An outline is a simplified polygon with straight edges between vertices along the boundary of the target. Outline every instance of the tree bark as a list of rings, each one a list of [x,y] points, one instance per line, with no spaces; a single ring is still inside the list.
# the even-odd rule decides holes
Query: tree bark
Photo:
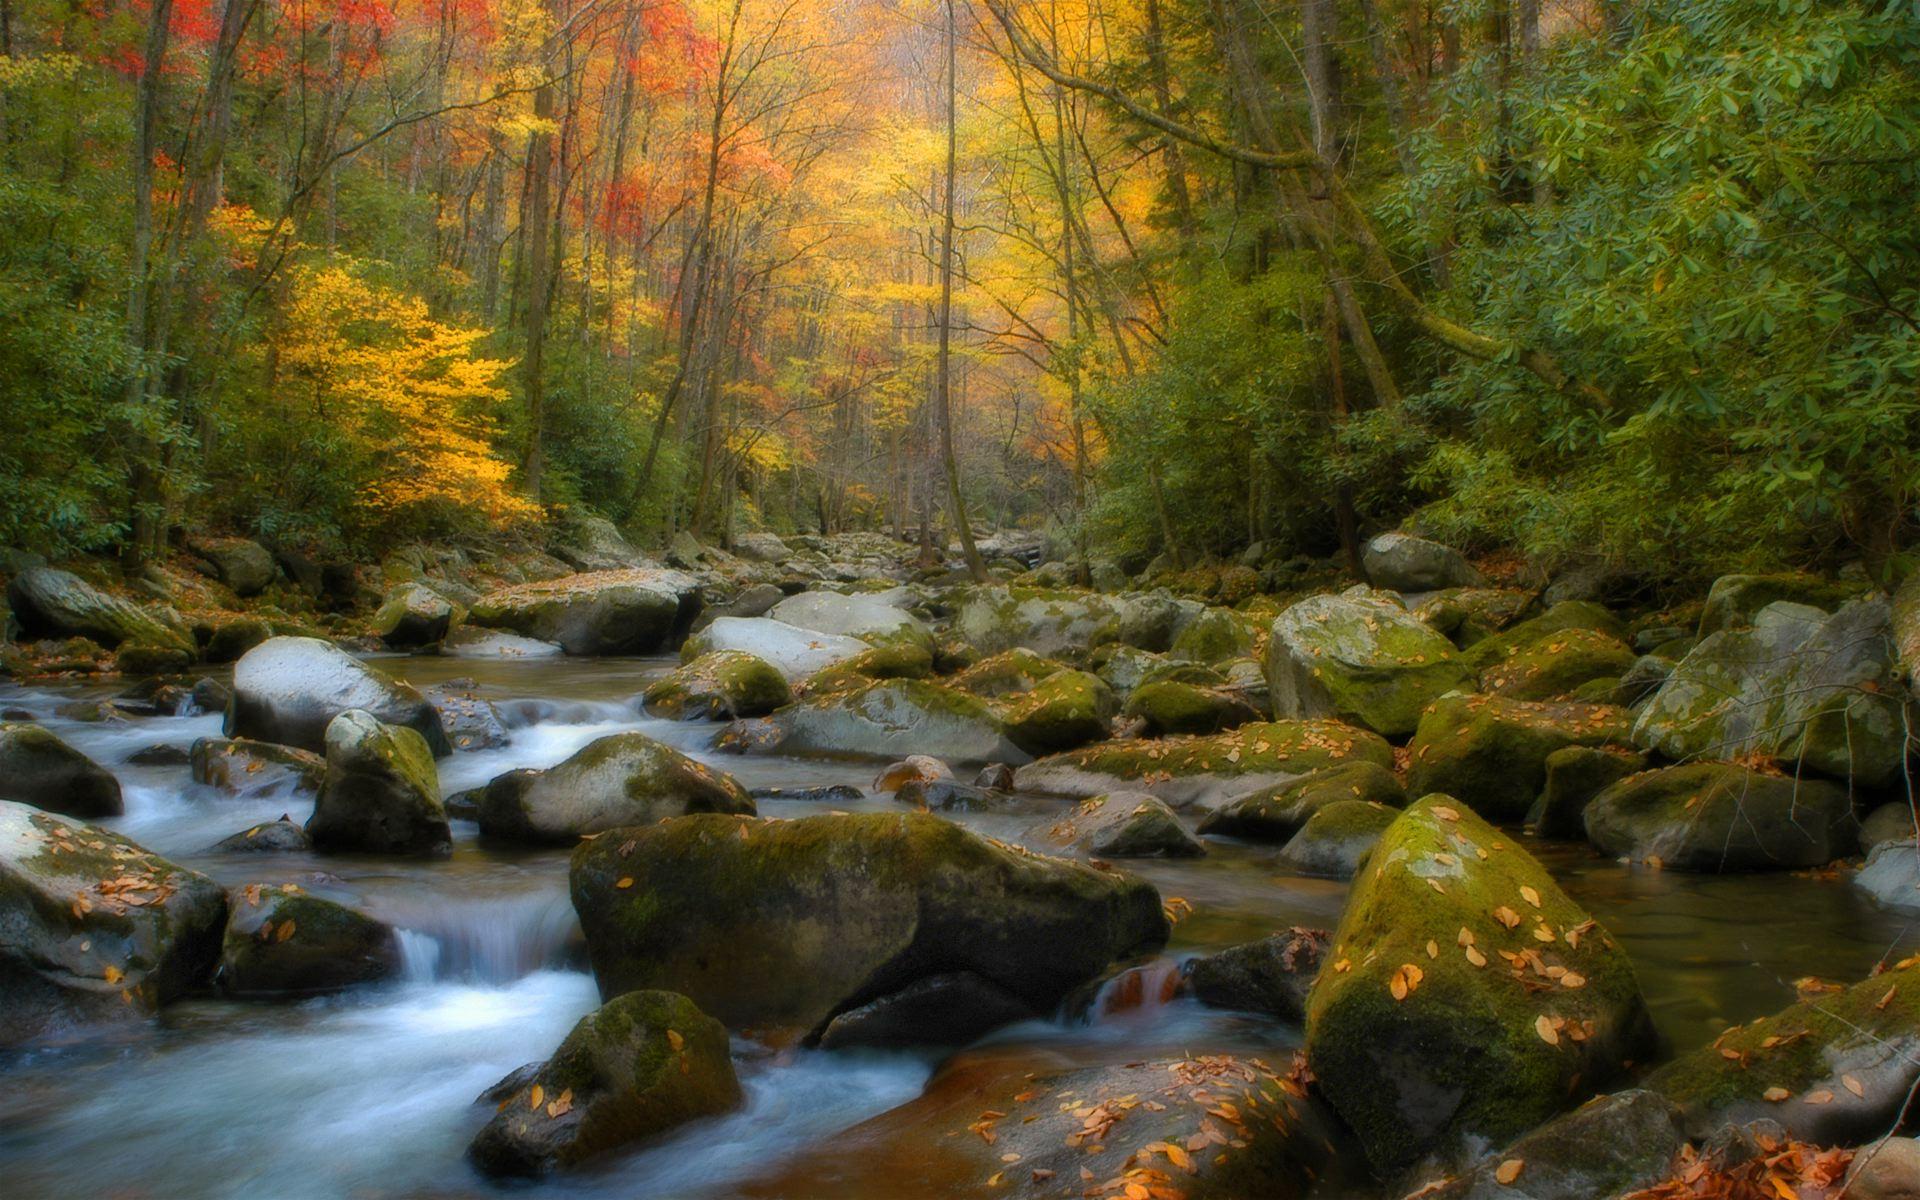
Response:
[[[972,536],[954,449],[951,392],[952,365],[951,360],[957,154],[957,35],[953,0],[946,0],[946,147],[941,250],[941,292],[935,405],[950,512],[961,544],[969,575],[978,583],[987,578],[985,565]]]

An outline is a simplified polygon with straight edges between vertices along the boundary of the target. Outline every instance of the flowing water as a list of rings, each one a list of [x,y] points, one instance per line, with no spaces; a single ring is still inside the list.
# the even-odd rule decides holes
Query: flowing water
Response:
[[[236,799],[190,783],[187,768],[130,765],[136,750],[219,734],[215,715],[86,724],[54,715],[66,702],[111,694],[97,685],[0,689],[0,709],[25,709],[122,778],[128,812],[109,824],[154,850],[230,885],[290,881],[365,910],[400,927],[408,967],[402,980],[327,998],[283,1005],[198,999],[169,1007],[155,1023],[0,1060],[0,1195],[12,1200],[75,1197],[263,1197],[324,1200],[511,1195],[621,1198],[812,1194],[805,1174],[782,1180],[783,1165],[831,1144],[842,1131],[917,1096],[938,1063],[923,1053],[776,1051],[737,1041],[745,1108],[566,1177],[503,1189],[467,1166],[463,1148],[491,1111],[473,1098],[515,1067],[547,1056],[577,1019],[598,1004],[567,897],[565,852],[482,849],[473,826],[456,821],[454,857],[435,863],[289,854],[212,854],[208,848],[226,835],[285,813],[304,821],[311,800],[271,792]],[[1920,931],[1861,900],[1841,876],[1703,877],[1625,869],[1580,847],[1528,843],[1632,954],[1659,1025],[1678,1051],[1792,1001],[1796,977],[1859,978],[1887,953],[1920,942]],[[1129,864],[1191,907],[1164,956],[1111,981],[1070,1014],[1000,1030],[969,1054],[1025,1070],[1229,1051],[1276,1055],[1298,1043],[1299,1030],[1168,998],[1179,960],[1294,925],[1331,927],[1339,917],[1346,885],[1277,872],[1272,849],[1216,842],[1204,859]],[[512,742],[441,761],[442,790],[459,792],[512,768],[552,766],[597,737],[637,729],[733,773],[748,787],[871,783],[874,764],[714,756],[708,748],[716,726],[646,719],[630,703],[665,660],[476,661],[418,657],[379,664],[419,685],[469,677],[503,712]],[[1016,840],[1036,817],[962,814],[955,819],[986,834]],[[762,800],[762,815],[788,818],[828,808],[817,802]],[[844,807],[888,810],[892,800],[872,797]]]

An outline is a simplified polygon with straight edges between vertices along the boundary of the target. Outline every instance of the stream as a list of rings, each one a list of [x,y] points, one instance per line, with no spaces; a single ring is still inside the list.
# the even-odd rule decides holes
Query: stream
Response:
[[[566,852],[482,848],[473,824],[455,820],[452,860],[421,862],[331,855],[211,853],[220,838],[283,813],[304,822],[312,800],[271,793],[237,799],[191,783],[186,766],[133,766],[128,756],[159,742],[181,747],[221,731],[218,715],[90,723],[56,717],[55,708],[118,689],[87,684],[0,687],[0,709],[24,709],[121,778],[128,812],[104,824],[229,886],[293,881],[400,927],[408,968],[401,981],[288,1005],[199,998],[166,1008],[158,1021],[0,1060],[0,1193],[13,1200],[93,1195],[118,1198],[245,1197],[328,1200],[498,1195],[643,1198],[818,1194],[782,1171],[853,1125],[918,1096],[938,1062],[928,1054],[773,1050],[735,1039],[746,1103],[741,1111],[537,1185],[494,1186],[467,1165],[464,1147],[492,1110],[474,1097],[517,1066],[547,1057],[576,1020],[599,1004],[566,892]],[[1839,875],[1692,876],[1630,868],[1595,857],[1589,847],[1522,840],[1630,952],[1659,1027],[1677,1052],[1793,1001],[1796,976],[1859,979],[1890,951],[1920,943],[1912,923],[1874,908]],[[1347,885],[1277,873],[1273,849],[1213,840],[1204,859],[1126,864],[1191,907],[1161,962],[1108,989],[1091,1012],[1001,1029],[973,1052],[1039,1068],[1230,1051],[1283,1055],[1300,1031],[1160,996],[1175,961],[1294,926],[1337,924]],[[713,755],[707,747],[719,726],[647,719],[630,703],[671,659],[484,660],[386,656],[377,665],[418,685],[473,678],[512,728],[511,744],[441,760],[442,791],[464,791],[514,767],[549,767],[605,734],[636,729],[734,774],[746,787],[871,784],[877,764]],[[1009,841],[1067,802],[1034,797],[1024,815],[957,815],[966,826]],[[832,805],[762,799],[762,816],[797,817]],[[869,797],[849,808],[894,810],[890,797]]]

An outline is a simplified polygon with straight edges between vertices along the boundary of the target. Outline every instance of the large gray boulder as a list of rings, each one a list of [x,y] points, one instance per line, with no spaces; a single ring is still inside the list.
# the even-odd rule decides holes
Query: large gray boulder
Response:
[[[258,543],[246,538],[214,538],[195,541],[191,547],[195,555],[205,563],[211,574],[242,598],[256,596],[278,579],[280,572],[272,553]]]
[[[896,760],[911,754],[925,754],[951,762],[1024,764],[1030,757],[1011,740],[1003,720],[987,703],[967,693],[922,680],[887,679],[812,698],[786,707],[758,722],[739,722],[730,732],[729,743],[750,753],[817,754]]]
[[[690,660],[670,674],[648,686],[642,698],[642,708],[651,715],[687,720],[710,719],[722,720],[765,715],[790,702],[793,696],[787,678],[772,664],[742,651],[714,651]]]
[[[1294,604],[1274,620],[1265,662],[1274,715],[1280,718],[1334,716],[1390,737],[1412,733],[1427,705],[1445,693],[1467,684],[1473,674],[1449,641],[1390,600],[1356,588],[1344,594],[1314,596]]]
[[[1672,869],[1713,873],[1795,869],[1821,866],[1856,850],[1858,830],[1847,789],[1831,782],[1770,775],[1730,763],[1704,762],[1640,772],[1603,789],[1585,808],[1587,836],[1602,852],[1642,862],[1656,862]]]
[[[546,770],[515,769],[490,781],[481,800],[478,818],[482,833],[493,838],[527,843],[571,844],[584,836],[627,825],[642,825],[692,813],[755,814],[754,801],[734,779],[639,733],[623,733],[597,739],[560,764]]]
[[[670,646],[695,620],[703,602],[700,581],[684,572],[660,568],[635,568],[573,575],[506,588],[482,596],[470,606],[469,619],[478,626],[508,630],[534,639],[560,644],[569,655],[587,656],[652,654]]]
[[[316,849],[423,857],[445,856],[451,852],[451,833],[439,795],[437,771],[424,739],[409,727],[384,724],[363,710],[350,710],[333,719],[326,734],[326,775],[306,830]]]
[[[827,634],[794,626],[768,617],[720,617],[688,638],[681,651],[683,659],[689,662],[706,655],[728,650],[748,654],[777,668],[790,684],[871,650],[870,644],[851,636]]]
[[[0,801],[0,1048],[12,1047],[93,1023],[145,1015],[200,985],[213,972],[228,907],[225,893],[212,879],[169,862],[115,833],[9,801]]]
[[[403,584],[388,595],[373,619],[374,632],[387,646],[395,648],[413,648],[439,642],[454,624],[464,616],[463,608],[421,583],[412,582]]]
[[[1759,614],[1774,603],[1785,602],[1829,612],[1858,597],[1865,589],[1863,583],[1831,580],[1803,573],[1738,574],[1719,577],[1711,585],[1703,607],[1697,633],[1703,639],[1719,630],[1743,628],[1756,622]]]
[[[29,638],[57,638],[84,637],[111,649],[125,642],[153,646],[173,646],[192,653],[197,649],[190,635],[131,602],[99,590],[70,572],[42,566],[20,571],[7,586],[7,601],[22,633]]]
[[[1090,593],[1018,587],[979,587],[968,593],[954,617],[953,632],[988,656],[1019,647],[1043,656],[1080,658],[1097,642],[1117,640],[1121,606],[1117,598]]]
[[[436,757],[452,752],[437,710],[418,690],[379,672],[324,640],[304,637],[274,637],[247,652],[234,666],[232,701],[224,723],[227,736],[262,740],[316,752],[326,749],[328,728],[339,714],[354,709],[366,711],[383,723],[408,727],[420,735]]]
[[[1864,866],[1853,878],[1854,885],[1883,906],[1896,912],[1911,914],[1920,913],[1920,852],[1910,831],[1905,838],[1883,842],[1872,849]]]
[[[231,996],[290,998],[329,993],[394,977],[402,971],[403,959],[398,935],[392,927],[344,905],[307,893],[295,883],[251,886],[237,889],[223,939],[217,983]]]
[[[557,644],[498,630],[483,629],[470,625],[461,625],[450,630],[441,642],[440,653],[448,657],[483,659],[524,659],[554,657],[564,654],[564,649]]]
[[[1374,537],[1363,548],[1362,565],[1368,579],[1374,587],[1409,593],[1429,592],[1448,588],[1485,586],[1486,580],[1458,551],[1439,543],[1400,532],[1388,532]]]
[[[247,739],[203,738],[195,740],[189,751],[190,774],[193,781],[232,795],[257,795],[279,790],[316,793],[325,777],[325,760],[312,752],[273,743]]]
[[[1704,639],[1686,656],[1638,714],[1633,732],[1638,744],[1676,760],[1763,755],[1835,778],[1880,788],[1898,777],[1906,761],[1907,731],[1915,714],[1898,669],[1889,604],[1878,598],[1851,602],[1830,617],[1806,606],[1775,602],[1759,612],[1751,629],[1724,629]]]
[[[869,643],[904,640],[932,649],[932,636],[925,624],[908,612],[869,595],[844,595],[832,592],[808,591],[789,597],[774,605],[767,615],[771,618],[799,628],[816,632],[858,638]]]
[[[47,811],[87,820],[118,816],[124,811],[121,787],[116,777],[48,730],[34,723],[0,723],[0,800],[22,803]]]
[[[1035,828],[1028,836],[1031,841],[1052,850],[1073,849],[1097,857],[1199,857],[1206,849],[1181,823],[1179,819],[1161,800],[1145,792],[1117,792],[1085,799],[1069,813]]]

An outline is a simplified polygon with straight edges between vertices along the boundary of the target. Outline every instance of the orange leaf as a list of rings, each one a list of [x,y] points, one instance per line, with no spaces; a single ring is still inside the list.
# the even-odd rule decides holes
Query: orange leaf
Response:
[[[1543,1014],[1537,1017],[1535,1024],[1535,1030],[1540,1039],[1549,1045],[1558,1045],[1559,1037],[1553,1021],[1549,1016]]]
[[[1525,1164],[1523,1159],[1507,1159],[1499,1164],[1495,1172],[1495,1178],[1501,1185],[1511,1185],[1521,1174]]]

